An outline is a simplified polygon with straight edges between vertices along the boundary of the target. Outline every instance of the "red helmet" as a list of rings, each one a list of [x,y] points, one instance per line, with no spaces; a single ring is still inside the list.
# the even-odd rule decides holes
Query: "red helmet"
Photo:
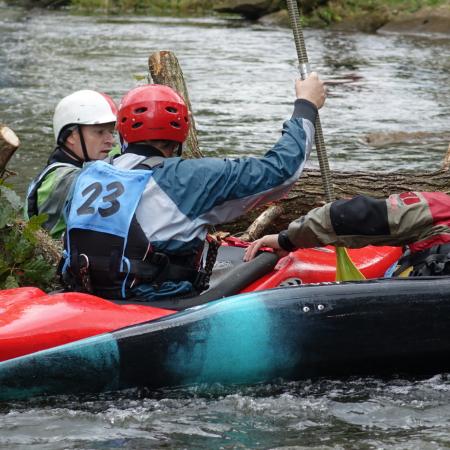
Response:
[[[182,143],[186,140],[189,130],[188,109],[182,97],[172,89],[163,85],[150,84],[132,89],[122,98],[117,117],[117,129],[123,139],[128,143],[132,143],[149,140],[170,140]]]

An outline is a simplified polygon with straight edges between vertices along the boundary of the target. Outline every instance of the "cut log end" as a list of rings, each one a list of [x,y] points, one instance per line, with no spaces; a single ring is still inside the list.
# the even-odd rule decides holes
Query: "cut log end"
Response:
[[[3,146],[7,145],[8,146],[13,148],[16,149],[20,146],[20,141],[16,134],[8,127],[4,125],[0,125],[0,138],[3,142]]]
[[[6,126],[7,125],[0,124],[0,174],[3,175],[6,169],[7,164],[16,150],[17,150],[20,145],[19,139],[12,129]]]

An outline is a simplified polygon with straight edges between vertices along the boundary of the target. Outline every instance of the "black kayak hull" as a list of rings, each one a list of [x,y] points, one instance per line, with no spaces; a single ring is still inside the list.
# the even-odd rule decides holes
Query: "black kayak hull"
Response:
[[[397,375],[421,376],[450,371],[450,277],[378,280],[354,283],[338,283],[282,288],[240,295],[220,300],[160,319],[42,351],[0,363],[0,400],[27,398],[34,395],[109,391],[132,387],[155,388],[217,383],[228,384],[255,384],[281,378],[288,380],[322,377],[342,377],[354,375],[390,376]]]

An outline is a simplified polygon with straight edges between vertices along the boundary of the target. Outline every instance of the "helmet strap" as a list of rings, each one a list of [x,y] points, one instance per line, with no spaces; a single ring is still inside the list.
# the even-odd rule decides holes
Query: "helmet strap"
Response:
[[[81,127],[81,125],[77,125],[78,132],[80,137],[80,142],[84,158],[85,162],[87,162],[91,161],[91,160],[88,154],[84,138]]]
[[[183,145],[184,144],[180,143],[176,151],[177,156],[180,157],[181,157],[183,149]]]
[[[73,158],[79,162],[83,162],[85,161],[76,154],[76,153],[71,150],[64,144],[59,144],[59,146],[65,153],[69,155]]]

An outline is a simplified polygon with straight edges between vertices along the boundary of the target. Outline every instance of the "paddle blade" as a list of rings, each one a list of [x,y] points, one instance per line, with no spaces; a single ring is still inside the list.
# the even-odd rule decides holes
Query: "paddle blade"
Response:
[[[342,247],[336,247],[336,281],[351,281],[364,280],[365,278],[364,276],[353,263],[349,256],[346,248]]]

